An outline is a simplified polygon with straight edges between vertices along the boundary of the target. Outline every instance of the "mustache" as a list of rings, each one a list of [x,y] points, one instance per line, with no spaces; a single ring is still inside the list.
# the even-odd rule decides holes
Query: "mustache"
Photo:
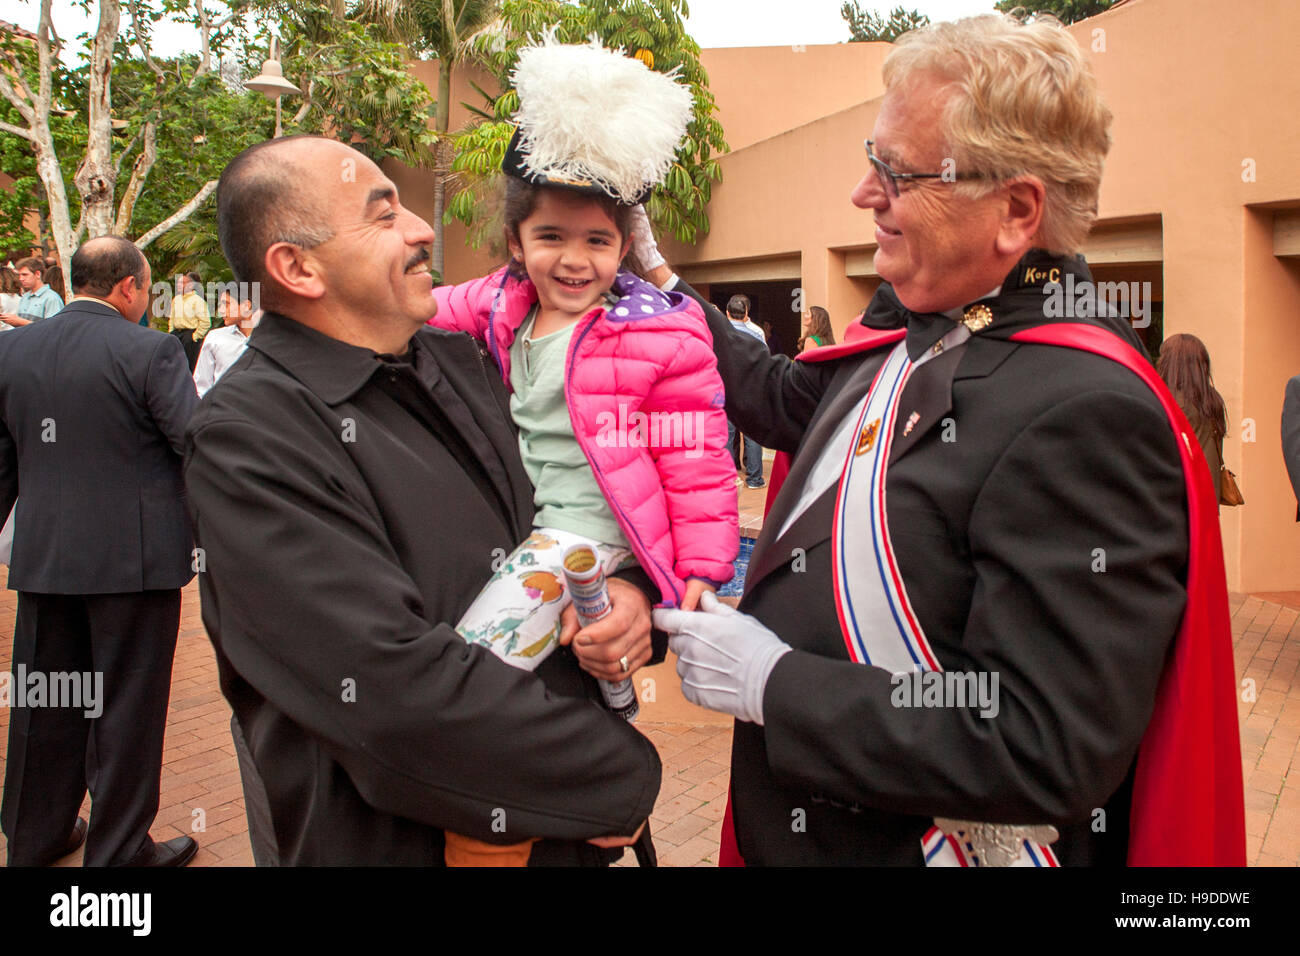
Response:
[[[431,253],[427,247],[422,246],[409,261],[405,267],[406,272],[416,267],[426,261],[431,260]]]

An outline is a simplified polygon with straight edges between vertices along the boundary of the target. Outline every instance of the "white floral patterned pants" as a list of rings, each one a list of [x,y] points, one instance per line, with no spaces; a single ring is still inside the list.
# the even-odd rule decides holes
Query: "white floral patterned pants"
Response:
[[[532,671],[557,647],[561,628],[560,615],[570,602],[562,567],[562,555],[571,547],[585,543],[596,549],[606,576],[632,562],[632,555],[627,548],[605,544],[572,532],[550,528],[538,528],[506,558],[470,606],[455,629],[468,642],[483,645],[512,666]]]

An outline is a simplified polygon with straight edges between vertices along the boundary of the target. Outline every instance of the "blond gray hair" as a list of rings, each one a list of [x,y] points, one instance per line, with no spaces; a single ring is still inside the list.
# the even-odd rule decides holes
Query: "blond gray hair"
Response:
[[[1039,244],[1057,253],[1079,252],[1097,215],[1099,188],[1110,141],[1111,112],[1101,99],[1094,75],[1073,37],[1052,17],[1039,17],[1026,24],[1010,16],[987,15],[936,24],[902,35],[882,67],[887,92],[923,75],[947,82],[953,92],[940,119],[946,149],[960,174],[976,174],[983,179],[956,185],[975,196],[996,189],[994,184],[1025,175],[1036,175],[1044,184],[1047,199],[1039,231]]]

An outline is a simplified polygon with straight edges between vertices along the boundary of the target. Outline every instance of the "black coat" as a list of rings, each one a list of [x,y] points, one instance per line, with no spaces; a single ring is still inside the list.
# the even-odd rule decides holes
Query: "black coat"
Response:
[[[514,669],[452,630],[493,568],[529,532],[533,501],[499,375],[469,336],[424,328],[413,339],[413,365],[344,344],[279,315],[267,314],[251,338],[248,351],[204,399],[191,424],[185,475],[206,570],[200,575],[204,623],[215,645],[221,680],[267,790],[282,864],[441,864],[444,828],[496,843],[541,836],[566,841],[633,832],[655,805],[661,768],[655,749],[636,729],[597,706],[595,686],[566,649],[556,652],[533,674]],[[592,862],[601,855],[584,842],[543,842],[534,849],[534,861]]]
[[[138,326],[104,303],[76,299],[51,319],[0,334],[0,514],[7,514],[19,494],[9,586],[13,590],[53,594],[121,593],[180,588],[190,580],[192,540],[180,467],[185,427],[198,399],[180,346],[174,337]]]
[[[1298,501],[1296,520],[1300,522],[1300,374],[1288,380],[1285,387],[1281,425],[1282,447],[1284,459],[1290,481]]]
[[[969,709],[894,707],[889,672],[849,662],[834,610],[830,543],[833,488],[776,541],[772,540],[796,495],[801,456],[814,454],[883,361],[888,348],[825,363],[790,363],[721,330],[718,315],[710,316],[731,418],[763,444],[796,454],[790,480],[771,510],[750,564],[741,609],[756,616],[796,649],[779,660],[765,689],[763,727],[738,722],[733,746],[732,798],[739,848],[749,863],[922,863],[919,840],[936,816],[976,821],[1056,824],[1062,833],[1054,849],[1064,863],[1123,863],[1127,846],[1128,791],[1137,748],[1151,714],[1157,682],[1186,600],[1187,521],[1182,472],[1172,431],[1156,398],[1134,375],[1108,359],[1071,349],[1009,342],[1012,331],[1044,323],[1042,280],[1052,266],[1088,276],[1082,260],[1056,260],[1034,251],[1009,275],[992,307],[996,322],[965,345],[920,367],[904,389],[887,478],[887,523],[912,607],[944,670],[999,673],[999,713],[987,720]],[[865,321],[879,327],[906,326],[908,353],[915,359],[954,326],[945,316],[910,314],[883,285]],[[903,422],[914,409],[921,417],[907,437]],[[1131,342],[1132,331],[1097,319]]]

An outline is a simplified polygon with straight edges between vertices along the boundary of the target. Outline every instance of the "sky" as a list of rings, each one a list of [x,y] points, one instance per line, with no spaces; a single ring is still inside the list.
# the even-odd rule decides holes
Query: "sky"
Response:
[[[836,43],[848,40],[848,27],[840,15],[841,0],[687,0],[691,13],[686,25],[701,47],[787,45]],[[897,5],[921,11],[935,21],[991,12],[994,0],[859,0],[860,6],[883,14]],[[56,32],[66,41],[73,41],[80,32],[93,32],[98,20],[98,4],[92,4],[93,16],[87,16],[70,0],[53,0],[53,17]],[[165,56],[186,50],[198,52],[198,32],[176,24],[159,24],[155,29],[155,51]],[[40,19],[38,0],[16,0],[6,3],[4,18],[34,32]],[[123,3],[123,18],[125,26],[127,4]]]
[[[848,25],[840,15],[842,0],[687,0],[691,15],[687,21],[688,30],[702,47],[767,46],[802,44],[826,44],[847,41],[849,37]],[[992,12],[994,0],[859,0],[859,7],[883,15],[900,5],[909,10],[917,10],[935,21]]]

